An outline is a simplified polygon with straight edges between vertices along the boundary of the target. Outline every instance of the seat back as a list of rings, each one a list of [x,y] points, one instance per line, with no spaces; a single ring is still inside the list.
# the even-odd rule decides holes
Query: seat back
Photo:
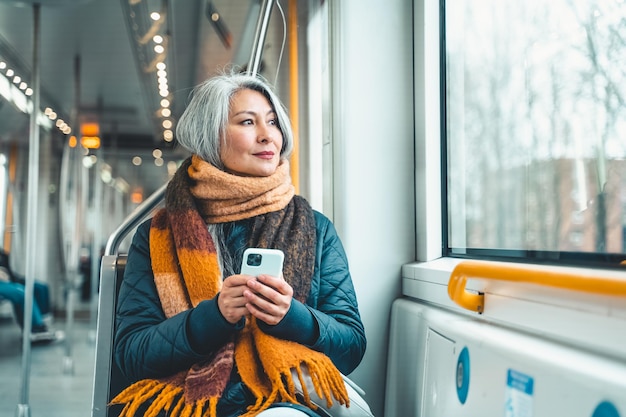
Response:
[[[113,339],[115,332],[115,311],[117,303],[117,297],[123,277],[127,256],[123,255],[105,255],[102,260],[97,323],[96,350],[94,376],[94,385],[92,401],[92,417],[111,417],[119,415],[119,410],[113,407],[108,407],[109,401],[129,384],[126,380],[117,365],[113,357]]]
[[[117,297],[123,278],[127,259],[127,255],[118,253],[119,248],[124,239],[136,230],[137,226],[163,204],[167,183],[150,196],[135,209],[109,238],[101,262],[99,298],[98,307],[94,377],[91,417],[109,417],[118,416],[122,408],[117,406],[109,407],[108,403],[123,389],[129,385],[113,358],[113,345],[115,330],[115,316],[117,301]]]

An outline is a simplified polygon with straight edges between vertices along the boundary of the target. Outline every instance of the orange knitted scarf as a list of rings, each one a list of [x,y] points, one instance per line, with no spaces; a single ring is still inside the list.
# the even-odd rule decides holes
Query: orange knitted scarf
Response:
[[[254,217],[249,245],[280,248],[286,253],[284,277],[294,289],[294,298],[304,301],[308,295],[315,251],[315,226],[311,208],[304,199],[295,195],[290,181],[288,161],[283,161],[274,175],[262,178],[240,177],[223,172],[195,156],[184,162],[168,186],[166,194],[166,206],[153,217],[150,235],[150,251],[154,278],[164,312],[169,317],[196,306],[200,301],[215,297],[221,288],[222,278],[215,245],[205,223],[225,222]],[[128,387],[112,400],[111,404],[126,404],[119,417],[133,417],[139,408],[148,404],[144,417],[155,417],[163,410],[173,417],[217,417],[217,404],[229,380],[234,362],[244,383],[255,396],[256,402],[249,407],[245,416],[255,416],[276,402],[298,402],[291,370],[295,370],[303,387],[306,375],[310,376],[318,395],[326,400],[328,407],[332,406],[333,398],[341,404],[349,405],[348,395],[340,373],[327,356],[297,343],[273,337],[261,331],[254,319],[249,319],[241,333],[206,360],[167,378],[141,380]],[[303,404],[315,409],[305,388]]]

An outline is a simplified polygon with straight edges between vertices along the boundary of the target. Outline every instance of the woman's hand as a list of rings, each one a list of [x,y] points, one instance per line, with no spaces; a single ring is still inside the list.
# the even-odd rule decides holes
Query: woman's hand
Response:
[[[244,291],[249,291],[248,289],[247,282],[254,278],[247,275],[232,275],[225,279],[217,301],[218,303],[218,308],[223,316],[229,323],[234,324],[238,322],[243,317],[249,315],[249,311],[246,307],[248,300],[244,295]]]
[[[260,275],[255,279],[250,276],[246,284],[248,288],[242,292],[246,302],[245,306],[248,312],[258,319],[270,325],[277,325],[284,317],[290,308],[293,295],[293,288],[281,277],[273,277],[269,275]]]

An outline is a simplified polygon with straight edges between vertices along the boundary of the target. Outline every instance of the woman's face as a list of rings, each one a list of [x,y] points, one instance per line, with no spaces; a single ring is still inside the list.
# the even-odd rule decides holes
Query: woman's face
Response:
[[[282,134],[279,128],[276,114],[264,95],[254,90],[245,89],[237,92],[231,99],[229,117],[225,133],[225,142],[221,149],[221,159],[227,172],[242,176],[270,176],[275,172],[279,163],[283,139]]]

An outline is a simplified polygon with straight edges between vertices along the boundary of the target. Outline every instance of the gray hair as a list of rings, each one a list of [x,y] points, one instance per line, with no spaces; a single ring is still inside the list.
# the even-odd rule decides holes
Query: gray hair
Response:
[[[223,137],[228,121],[231,99],[237,92],[246,89],[257,91],[265,96],[276,114],[278,121],[278,125],[283,137],[283,142],[281,152],[281,160],[289,157],[293,149],[293,135],[289,118],[283,104],[266,81],[257,76],[235,73],[215,76],[203,82],[194,89],[190,102],[177,123],[176,134],[178,143],[193,154],[197,154],[203,159],[223,171],[224,167],[220,157],[220,150],[224,144]]]

